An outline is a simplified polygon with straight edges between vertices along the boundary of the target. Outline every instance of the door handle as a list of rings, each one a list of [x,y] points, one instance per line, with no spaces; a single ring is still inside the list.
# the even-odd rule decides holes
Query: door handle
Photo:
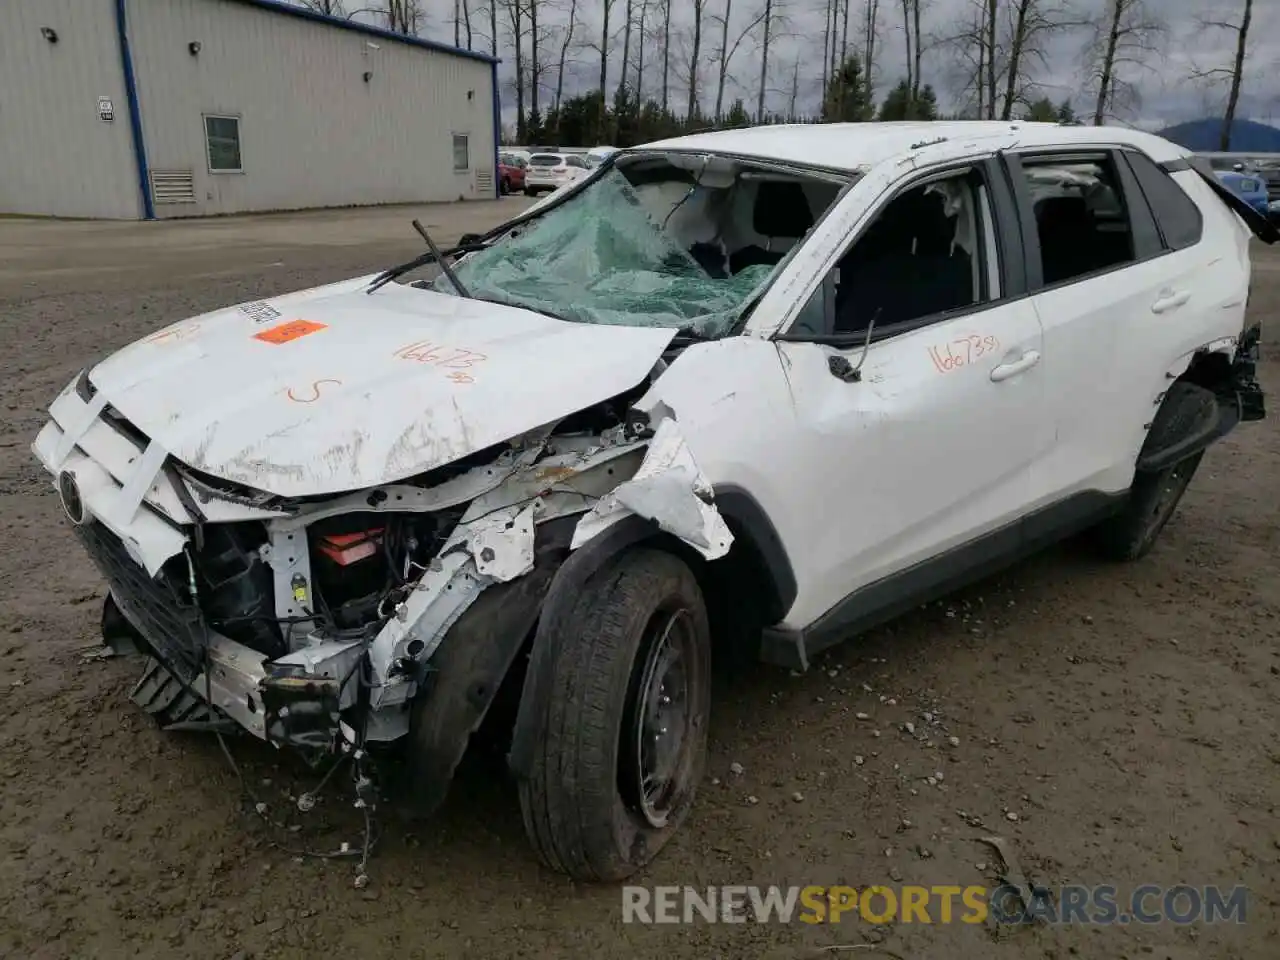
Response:
[[[1156,301],[1152,304],[1151,309],[1153,313],[1162,313],[1182,306],[1190,299],[1190,291],[1177,291],[1167,290],[1162,292]]]
[[[1025,353],[1017,359],[996,366],[990,373],[990,379],[994,382],[1001,382],[1029,369],[1038,363],[1041,357],[1039,351],[1032,350]]]

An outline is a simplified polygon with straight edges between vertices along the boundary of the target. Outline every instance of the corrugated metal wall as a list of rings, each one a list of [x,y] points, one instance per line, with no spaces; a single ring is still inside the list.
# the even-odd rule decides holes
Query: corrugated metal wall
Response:
[[[141,203],[121,63],[117,45],[113,0],[0,0],[0,213],[102,218],[136,218],[141,216]],[[98,97],[110,97],[115,119],[107,123],[98,118]],[[42,26],[56,31],[57,43],[51,43],[41,35]]]
[[[194,202],[156,204],[157,217],[314,207],[450,200],[492,195],[493,131],[492,72],[490,64],[345,30],[226,0],[128,0],[131,40],[150,168],[168,176],[165,191],[181,193],[171,175],[190,172]],[[239,117],[243,173],[210,173],[202,119],[206,113]],[[469,135],[469,169],[454,172],[453,133]],[[198,56],[188,50],[192,41],[201,44]],[[30,7],[49,0],[21,0]]]

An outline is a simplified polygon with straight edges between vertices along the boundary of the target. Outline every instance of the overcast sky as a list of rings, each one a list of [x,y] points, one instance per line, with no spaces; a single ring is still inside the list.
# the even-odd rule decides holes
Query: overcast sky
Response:
[[[1136,86],[1140,99],[1119,109],[1119,120],[1148,128],[1222,113],[1227,85],[1191,79],[1193,71],[1230,66],[1236,37],[1234,31],[1206,28],[1200,21],[1211,18],[1239,23],[1245,0],[1143,0],[1167,25],[1167,33],[1143,69],[1125,68],[1126,79]],[[775,7],[786,10],[787,23],[771,45],[768,110],[786,109],[794,66],[799,61],[799,110],[816,111],[821,84],[822,38],[826,0],[775,0]],[[1280,0],[1255,0],[1245,79],[1238,115],[1280,126]],[[1083,60],[1092,34],[1087,27],[1058,33],[1047,46],[1045,63],[1035,69],[1036,91],[1057,101],[1070,98],[1079,113],[1091,115],[1095,96]],[[930,42],[950,35],[979,0],[923,0],[922,32],[927,40],[922,79],[936,88],[944,110],[956,107],[963,85],[955,56],[941,45],[928,50]],[[578,37],[566,77],[567,94],[598,86],[600,13],[604,0],[577,0]],[[879,0],[881,26],[876,99],[903,75],[905,59],[900,0]],[[671,102],[682,112],[687,97],[688,29],[695,0],[670,0],[673,17]],[[723,0],[702,0],[705,6],[699,97],[705,113],[713,109]],[[759,31],[741,43],[732,61],[724,106],[740,95],[753,112],[760,70]],[[570,0],[538,0],[543,49],[540,59],[556,62]],[[505,0],[498,0],[504,124],[514,122],[514,55]],[[453,43],[454,0],[420,0],[427,16],[421,35]],[[1036,0],[1050,7],[1069,6],[1079,21],[1099,20],[1112,0]],[[763,9],[763,0],[731,0],[730,43]],[[660,79],[660,43],[653,37],[645,45],[644,95],[656,96]],[[488,0],[467,0],[472,10],[473,46],[488,51]],[[621,67],[621,27],[626,0],[614,0],[611,21],[619,25],[610,58],[610,88],[616,85]],[[850,45],[852,49],[865,0],[850,0]],[[554,68],[544,77],[542,102],[549,106],[555,86]],[[379,0],[345,0],[348,9],[385,5]],[[659,0],[650,0],[650,29],[657,28]],[[642,0],[633,0],[637,19]]]

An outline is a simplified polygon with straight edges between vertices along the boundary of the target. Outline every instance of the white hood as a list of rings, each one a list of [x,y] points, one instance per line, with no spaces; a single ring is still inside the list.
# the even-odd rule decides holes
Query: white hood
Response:
[[[212,475],[284,496],[332,494],[395,481],[435,468],[604,400],[643,381],[674,335],[674,330],[567,323],[521,309],[390,284],[367,295],[368,277],[206,314],[172,326],[128,346],[93,369],[90,380],[113,407],[182,462]]]

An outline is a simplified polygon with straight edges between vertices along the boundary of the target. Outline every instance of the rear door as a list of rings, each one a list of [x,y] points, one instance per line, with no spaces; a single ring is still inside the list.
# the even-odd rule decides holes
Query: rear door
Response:
[[[1032,478],[1034,503],[1039,506],[1072,497],[1123,492],[1131,484],[1137,452],[1167,383],[1166,371],[1202,342],[1208,316],[1230,305],[1239,288],[1231,283],[1236,267],[1223,264],[1222,249],[1202,242],[1203,228],[1196,205],[1144,155],[1115,150],[1076,149],[1027,152],[1006,157],[1023,219],[1029,285],[1045,337],[1044,379],[1055,434],[1052,454],[1036,463]],[[1135,164],[1166,214],[1158,225],[1135,170]]]

